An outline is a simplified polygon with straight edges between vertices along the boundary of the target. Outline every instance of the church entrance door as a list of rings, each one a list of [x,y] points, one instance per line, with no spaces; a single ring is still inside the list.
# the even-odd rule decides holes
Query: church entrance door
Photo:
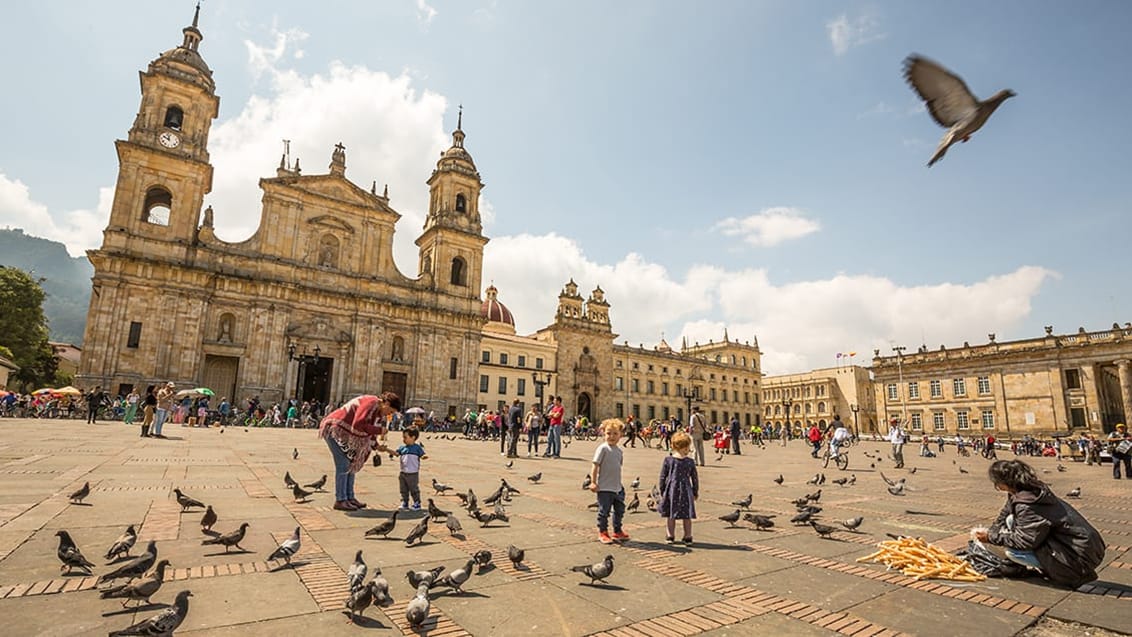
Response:
[[[330,381],[332,376],[333,364],[334,359],[330,358],[320,357],[316,361],[312,360],[303,362],[299,366],[296,386],[299,390],[298,397],[300,401],[316,400],[325,405],[330,401]]]
[[[579,417],[585,416],[588,420],[593,421],[593,416],[591,413],[591,399],[589,394],[583,391],[578,397],[576,415]]]
[[[383,373],[381,392],[389,391],[395,393],[402,401],[402,405],[407,405],[407,398],[405,393],[407,386],[407,373],[387,371]]]
[[[217,397],[214,401],[218,406],[220,398],[226,397],[233,403],[237,402],[236,391],[236,386],[239,358],[226,356],[206,355],[202,382],[202,386],[212,389]]]

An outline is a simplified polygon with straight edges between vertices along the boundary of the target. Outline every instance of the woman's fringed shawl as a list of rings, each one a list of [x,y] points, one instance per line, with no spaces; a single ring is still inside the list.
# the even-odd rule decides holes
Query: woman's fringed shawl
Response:
[[[371,438],[383,432],[382,425],[376,423],[380,413],[381,400],[378,396],[364,395],[355,398],[326,416],[320,423],[319,436],[323,438],[332,438],[346,453],[350,460],[349,472],[357,473],[364,465],[371,451]]]

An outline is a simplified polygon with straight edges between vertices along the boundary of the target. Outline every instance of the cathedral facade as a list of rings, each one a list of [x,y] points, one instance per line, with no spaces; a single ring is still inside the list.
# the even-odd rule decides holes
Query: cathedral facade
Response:
[[[140,74],[142,103],[125,139],[116,142],[119,170],[112,209],[101,247],[87,253],[95,269],[78,382],[84,387],[100,385],[114,392],[170,380],[180,387],[206,386],[234,400],[256,395],[267,402],[293,398],[329,401],[390,389],[417,405],[443,413],[453,405],[475,405],[482,324],[480,296],[485,238],[478,208],[482,183],[459,124],[427,183],[431,195],[426,223],[418,239],[418,275],[402,275],[393,261],[393,232],[400,216],[385,194],[357,186],[346,177],[346,152],[341,143],[333,148],[326,173],[306,174],[285,158],[273,177],[262,178],[263,204],[258,231],[244,242],[228,243],[213,232],[214,210],[201,208],[213,182],[208,150],[209,130],[220,106],[211,71],[198,50],[203,37],[195,15],[180,45],[160,55]]]

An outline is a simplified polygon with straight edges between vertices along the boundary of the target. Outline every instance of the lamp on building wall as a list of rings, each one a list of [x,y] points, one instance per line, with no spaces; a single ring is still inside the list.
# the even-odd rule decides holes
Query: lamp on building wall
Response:
[[[551,376],[550,372],[541,372],[533,371],[531,374],[533,384],[535,385],[536,397],[539,402],[540,408],[544,406],[543,401],[543,387],[551,382]]]

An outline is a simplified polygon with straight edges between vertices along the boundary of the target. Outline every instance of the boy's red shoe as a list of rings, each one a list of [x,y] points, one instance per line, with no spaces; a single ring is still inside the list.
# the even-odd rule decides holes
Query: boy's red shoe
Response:
[[[629,533],[621,532],[614,532],[611,536],[612,539],[616,541],[626,541],[630,539]]]
[[[598,537],[599,542],[606,544],[612,544],[613,540],[610,536],[607,531],[600,531]]]

